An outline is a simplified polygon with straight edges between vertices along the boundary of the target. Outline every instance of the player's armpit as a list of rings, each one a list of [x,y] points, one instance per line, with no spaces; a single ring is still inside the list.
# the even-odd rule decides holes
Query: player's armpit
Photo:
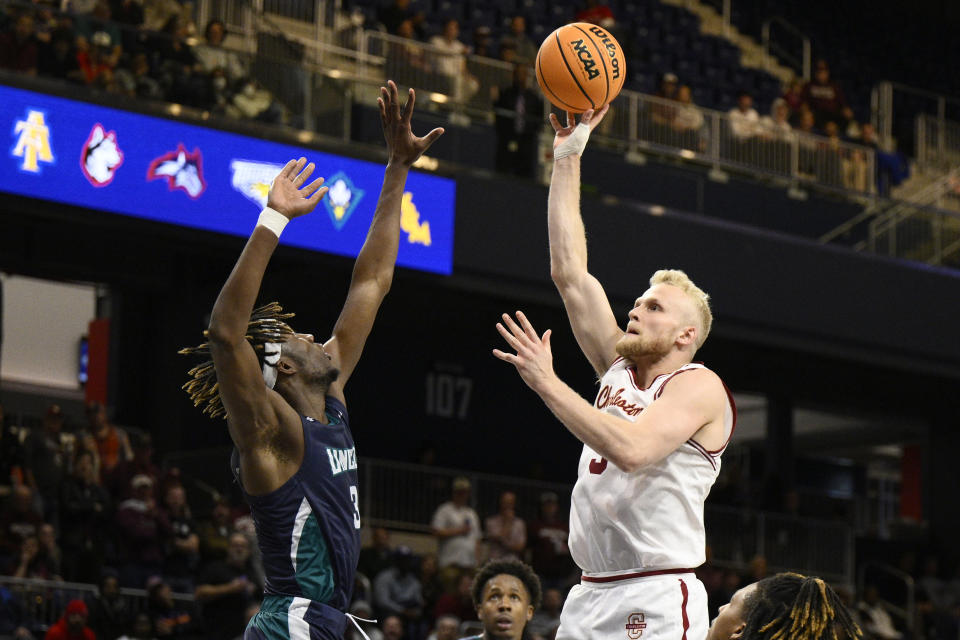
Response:
[[[637,468],[658,462],[692,438],[696,437],[698,443],[708,450],[721,449],[727,440],[724,431],[724,417],[728,399],[726,391],[719,377],[708,369],[688,369],[677,373],[663,385],[661,395],[642,412],[630,430],[628,458],[627,464]]]
[[[623,330],[619,327],[604,290],[599,281],[589,273],[585,272],[578,277],[555,282],[561,295],[575,337],[582,351],[598,376],[602,376],[617,357],[616,344],[624,334]]]

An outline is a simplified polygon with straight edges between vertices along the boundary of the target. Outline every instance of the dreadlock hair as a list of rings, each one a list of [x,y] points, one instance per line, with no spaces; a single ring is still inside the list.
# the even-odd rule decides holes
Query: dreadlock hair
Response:
[[[220,416],[226,418],[226,411],[220,398],[214,365],[210,351],[209,340],[197,346],[184,348],[177,352],[182,355],[200,355],[206,357],[205,361],[191,368],[188,374],[191,378],[182,387],[193,401],[195,407],[203,406],[202,412],[213,418]],[[292,313],[283,313],[283,308],[275,301],[253,310],[245,336],[262,362],[264,345],[268,343],[285,341],[295,331],[284,321],[296,315]],[[209,339],[209,332],[204,330],[203,336]]]
[[[744,606],[747,612],[742,640],[855,640],[862,637],[862,632],[835,591],[820,578],[792,573],[780,573],[758,582],[755,592],[749,597]]]
[[[487,583],[496,576],[504,574],[514,576],[523,583],[530,597],[530,603],[536,611],[541,604],[542,594],[540,579],[530,566],[518,560],[491,560],[481,567],[474,579],[472,590],[472,596],[475,607],[479,607],[483,599],[483,592]]]

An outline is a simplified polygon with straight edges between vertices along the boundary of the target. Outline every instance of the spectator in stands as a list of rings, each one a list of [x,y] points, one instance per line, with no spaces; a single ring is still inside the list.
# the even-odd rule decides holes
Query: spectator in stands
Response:
[[[393,550],[390,544],[389,532],[384,527],[375,527],[372,532],[372,544],[361,549],[358,562],[358,571],[372,581],[384,570],[391,566]]]
[[[3,565],[12,571],[19,560],[23,542],[26,538],[36,536],[40,526],[43,522],[42,516],[35,510],[33,492],[29,487],[22,485],[15,485],[6,507],[0,511],[0,554],[5,561]]]
[[[436,605],[443,592],[443,588],[439,578],[436,556],[432,554],[428,554],[421,557],[419,572],[419,577],[424,604],[423,607],[428,620],[433,620]]]
[[[403,619],[406,635],[412,638],[422,638],[427,630],[422,619],[424,602],[420,583],[416,571],[417,559],[408,547],[400,546],[394,552],[391,566],[380,572],[374,581],[374,605],[377,615],[394,615]]]
[[[148,31],[160,31],[173,15],[179,16],[183,10],[183,6],[176,0],[144,0],[143,4],[144,12],[144,19],[143,28]]]
[[[201,69],[206,73],[212,74],[217,70],[222,70],[228,82],[233,85],[247,75],[247,70],[237,53],[224,48],[223,43],[226,33],[223,22],[217,19],[213,19],[208,22],[205,31],[205,42],[195,48],[195,53]]]
[[[480,24],[474,28],[472,42],[472,53],[475,55],[490,58],[495,58],[497,53],[494,47],[491,30],[489,26]]]
[[[131,97],[147,100],[163,100],[165,96],[162,88],[157,80],[151,76],[151,72],[148,57],[144,51],[130,57],[126,65],[116,70],[115,77],[119,91]]]
[[[157,635],[162,638],[175,638],[191,636],[199,636],[201,628],[199,617],[193,603],[188,601],[174,601],[172,587],[161,578],[154,576],[147,582],[148,600],[148,609],[151,621]]]
[[[92,629],[87,625],[88,611],[86,604],[82,600],[76,599],[69,602],[62,617],[48,630],[45,636],[45,640],[96,640],[96,636]]]
[[[486,536],[489,546],[489,559],[519,559],[519,555],[527,545],[526,523],[515,514],[516,496],[513,492],[505,491],[500,496],[498,513],[486,519]]]
[[[435,68],[446,80],[448,87],[445,93],[452,96],[459,101],[469,100],[477,90],[479,86],[478,80],[468,72],[466,62],[467,46],[458,39],[460,31],[459,21],[453,17],[444,22],[443,33],[430,39],[430,43],[436,52],[437,58]]]
[[[230,107],[227,112],[233,117],[244,118],[257,121],[278,124],[283,120],[283,113],[281,107],[274,99],[272,94],[254,79],[249,78],[241,84],[240,90],[233,97]]]
[[[114,80],[114,69],[109,52],[111,48],[110,36],[104,31],[97,31],[92,37],[87,47],[78,51],[77,56],[77,62],[83,78],[83,83],[89,87],[102,90],[110,90],[115,87]]]
[[[130,27],[130,33],[134,33],[143,26],[145,18],[143,4],[137,0],[111,0],[110,4],[110,8],[113,20],[118,23]],[[127,51],[133,51],[126,47],[127,36],[125,31],[120,37]]]
[[[410,8],[410,0],[393,0],[388,4],[381,7],[377,10],[377,19],[386,29],[388,33],[405,37],[414,37],[423,40],[423,26],[424,14],[416,12]],[[410,25],[413,35],[405,35],[400,32],[400,25],[406,21],[410,21]]]
[[[37,74],[38,62],[39,44],[36,37],[35,22],[33,17],[29,12],[24,12],[17,17],[13,29],[0,33],[0,69],[6,69],[29,75]]]
[[[231,523],[231,508],[228,499],[222,496],[216,496],[210,519],[199,524],[198,531],[202,559],[204,563],[208,563],[225,560],[227,556],[230,535],[233,530]]]
[[[436,620],[445,615],[453,615],[464,621],[476,620],[477,616],[472,597],[473,574],[464,572],[460,577],[453,592],[445,592],[438,600],[434,612]]]
[[[46,521],[56,524],[59,518],[59,491],[67,470],[70,455],[62,433],[64,419],[60,405],[53,404],[47,409],[41,430],[32,430],[24,442],[24,469],[26,482],[34,491],[35,499],[39,499],[39,510]]]
[[[201,604],[205,638],[216,640],[231,640],[244,629],[244,613],[247,605],[262,594],[263,585],[255,580],[257,573],[251,564],[250,543],[243,534],[236,532],[230,535],[227,559],[222,562],[215,562],[207,566],[198,578],[195,594],[197,602]]]
[[[178,592],[192,592],[194,588],[194,577],[199,566],[199,540],[183,486],[176,483],[165,490],[163,517],[167,540],[164,564],[164,576],[173,589]]]
[[[154,631],[154,627],[151,619],[148,613],[144,612],[140,612],[135,616],[129,633],[119,637],[118,640],[156,640],[157,636]]]
[[[833,121],[845,128],[848,121],[853,118],[853,114],[847,103],[843,92],[839,84],[831,79],[829,67],[825,60],[818,60],[815,66],[814,78],[803,87],[803,100],[810,108],[814,115],[815,125],[819,128],[825,128],[827,121]]]
[[[609,30],[615,26],[615,18],[610,8],[606,3],[602,3],[598,0],[586,0],[583,8],[578,11],[576,15],[576,21],[581,22],[586,22],[597,25]]]
[[[451,591],[461,575],[474,569],[477,565],[478,546],[481,538],[480,522],[477,513],[469,505],[471,485],[466,477],[458,477],[453,482],[452,500],[441,505],[434,514],[431,523],[432,534],[438,538],[438,565],[440,569],[440,578],[445,590]]]
[[[383,620],[382,627],[382,632],[384,640],[402,640],[405,638],[404,634],[403,621],[397,616],[388,616]]]
[[[435,627],[433,631],[427,638],[427,640],[457,640],[459,637],[458,632],[461,620],[453,615],[444,615],[437,619]]]
[[[792,152],[791,143],[794,137],[789,120],[790,107],[784,98],[777,98],[773,103],[770,115],[761,118],[759,131],[763,142],[764,156],[770,160],[770,168],[784,174],[790,173]]]
[[[800,113],[805,104],[803,91],[804,87],[804,83],[801,78],[794,77],[787,85],[786,89],[781,97],[786,103],[789,109],[788,118],[791,124],[795,126],[799,123]]]
[[[530,178],[534,177],[537,164],[537,134],[542,125],[543,109],[543,102],[538,93],[529,87],[528,65],[517,63],[513,69],[513,81],[511,85],[500,90],[500,94],[494,105],[495,109],[495,126],[497,141],[495,164],[497,171],[522,177]]]
[[[163,559],[163,521],[154,497],[154,481],[147,475],[138,475],[131,480],[132,497],[120,503],[115,517],[117,529],[116,534],[121,565],[120,580],[122,586],[142,589],[150,576],[161,574]]]
[[[528,540],[531,551],[531,564],[546,587],[564,589],[568,586],[575,568],[567,544],[569,530],[568,521],[560,516],[558,498],[554,492],[544,492],[540,497],[540,517],[531,522]]]
[[[95,46],[102,46],[101,56],[104,63],[112,69],[116,67],[123,52],[121,32],[117,23],[113,21],[111,9],[107,0],[97,0],[91,14],[78,16],[76,23],[77,41],[77,46],[80,51],[85,51]]]
[[[98,456],[97,460],[102,480],[106,479],[121,461],[131,459],[133,455],[128,436],[125,431],[109,422],[105,407],[100,403],[95,401],[88,404],[86,410],[87,418]]]
[[[527,33],[527,25],[526,18],[522,15],[516,15],[511,18],[509,28],[509,33],[503,36],[501,40],[501,45],[513,49],[515,56],[514,60],[517,64],[528,65],[532,64],[536,57],[538,47],[532,40]]]
[[[77,51],[75,45],[75,37],[71,29],[61,25],[52,31],[49,42],[41,43],[38,56],[38,73],[41,75],[79,83],[83,81],[77,60]]]
[[[152,480],[156,489],[160,476],[160,470],[152,461],[153,454],[152,437],[148,432],[135,432],[130,438],[132,454],[132,458],[120,461],[114,469],[110,477],[110,483],[108,487],[112,496],[118,499],[129,497],[131,488],[131,482],[134,477],[140,475],[146,476]]]
[[[19,561],[12,575],[17,578],[30,578],[48,580],[59,578],[58,571],[58,558],[52,556],[41,546],[38,535],[31,535],[22,541]],[[42,525],[43,528],[51,525]]]
[[[698,151],[706,150],[706,144],[704,124],[705,120],[699,108],[693,103],[691,90],[689,86],[683,84],[677,91],[677,101],[679,105],[676,109],[671,126],[679,135],[679,146]]]
[[[0,403],[0,484],[8,484],[13,485],[22,484],[22,464],[23,460],[22,447],[17,433],[7,419],[2,403]],[[0,531],[0,543],[4,534]]]
[[[896,629],[890,616],[881,603],[876,585],[869,584],[864,588],[862,600],[856,604],[856,611],[859,615],[863,629],[869,636],[878,640],[904,640],[905,634]]]
[[[27,627],[32,626],[32,622],[27,619],[23,604],[17,596],[4,586],[0,584],[0,637],[10,637],[16,640],[34,640],[34,636]]]
[[[738,94],[737,101],[737,106],[729,111],[729,116],[731,133],[736,141],[741,142],[748,140],[758,133],[759,115],[753,107],[753,98],[747,91],[742,91]]]
[[[89,625],[100,639],[116,638],[126,629],[131,619],[132,612],[128,600],[120,596],[118,575],[113,570],[105,569],[99,581],[97,593],[88,601],[89,613]]]
[[[106,490],[99,484],[94,465],[94,453],[83,448],[77,453],[72,474],[64,481],[60,501],[61,521],[70,525],[62,527],[61,538],[64,576],[68,581],[83,582],[94,582],[98,576],[104,557],[108,523],[110,519],[111,500]]]
[[[672,101],[676,100],[678,87],[678,78],[674,73],[668,72],[662,75],[659,89],[654,95],[661,100],[654,102],[650,110],[651,119],[655,125],[668,126],[673,122],[675,115],[676,108],[667,101]]]
[[[564,597],[561,591],[557,589],[546,589],[543,593],[543,600],[542,605],[536,612],[527,626],[528,631],[536,638],[544,639],[553,638],[560,623],[560,616],[564,601]]]
[[[161,84],[165,89],[168,100],[196,107],[205,107],[209,100],[207,89],[207,80],[192,47],[187,40],[188,35],[187,24],[180,15],[173,15],[164,25],[160,36],[153,39],[151,46],[155,57],[153,68],[159,71]]]

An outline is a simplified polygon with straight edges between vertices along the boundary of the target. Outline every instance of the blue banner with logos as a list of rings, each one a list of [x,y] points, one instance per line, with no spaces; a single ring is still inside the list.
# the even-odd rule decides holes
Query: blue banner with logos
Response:
[[[383,176],[383,165],[341,156],[0,85],[0,132],[8,135],[0,171],[0,191],[210,231],[248,236],[265,204],[270,183],[289,159],[304,156],[318,166],[313,176],[324,176],[331,191],[311,214],[291,221],[281,240],[282,244],[352,257],[358,254],[372,219]],[[454,180],[411,171],[402,200],[401,237],[397,263],[402,266],[442,274],[452,273],[455,193]]]

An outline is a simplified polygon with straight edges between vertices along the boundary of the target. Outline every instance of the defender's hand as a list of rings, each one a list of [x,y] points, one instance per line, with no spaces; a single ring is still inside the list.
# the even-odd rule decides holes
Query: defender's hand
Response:
[[[409,89],[407,101],[401,110],[399,100],[397,85],[391,80],[386,87],[381,87],[378,101],[384,135],[388,149],[389,163],[410,166],[444,133],[444,128],[435,128],[422,138],[412,134],[411,121],[415,100],[415,93],[413,89]]]
[[[297,160],[290,160],[273,181],[268,196],[267,206],[274,209],[288,218],[292,219],[310,213],[328,191],[328,187],[322,187],[324,179],[319,177],[305,186],[304,185],[316,167],[313,163],[307,164],[306,158],[302,157]]]
[[[532,390],[539,392],[550,381],[556,378],[552,365],[552,353],[550,345],[551,330],[546,331],[542,338],[538,336],[533,327],[522,312],[517,311],[516,315],[519,325],[507,314],[502,314],[503,322],[496,325],[497,329],[507,342],[517,353],[513,355],[494,348],[493,354],[498,358],[514,365],[522,378]]]
[[[566,111],[566,126],[561,126],[558,118],[554,113],[550,113],[549,120],[555,132],[555,136],[553,147],[555,148],[565,139],[573,133],[577,125],[576,116],[573,112]],[[607,112],[610,104],[606,104],[598,111],[591,109],[584,112],[581,116],[580,123],[588,125],[591,131],[600,123]]]

